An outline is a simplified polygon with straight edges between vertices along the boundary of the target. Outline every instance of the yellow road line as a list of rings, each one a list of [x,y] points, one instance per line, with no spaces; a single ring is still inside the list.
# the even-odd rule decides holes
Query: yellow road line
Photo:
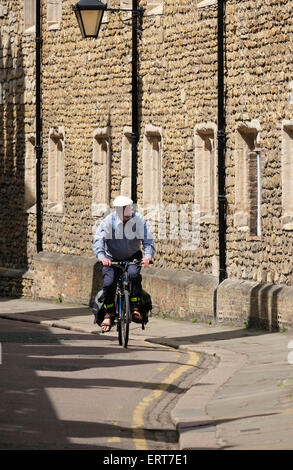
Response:
[[[160,384],[159,388],[155,390],[138,403],[134,411],[133,420],[133,439],[137,450],[147,450],[147,445],[144,430],[144,414],[147,408],[152,402],[160,397],[180,376],[191,368],[196,366],[199,360],[199,356],[195,352],[185,351],[189,355],[189,359],[187,363],[179,367],[174,371]]]
[[[111,437],[113,438],[109,438],[108,437],[107,442],[121,442],[121,438],[119,437]]]

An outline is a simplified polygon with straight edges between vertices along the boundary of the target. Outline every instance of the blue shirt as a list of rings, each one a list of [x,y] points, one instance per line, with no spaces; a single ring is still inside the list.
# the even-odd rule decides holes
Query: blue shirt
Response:
[[[134,254],[141,249],[141,242],[144,249],[144,257],[151,259],[155,251],[153,237],[144,219],[140,214],[133,212],[129,221],[124,224],[123,223],[116,213],[112,213],[105,217],[100,224],[94,236],[93,250],[95,255],[98,259],[107,258],[111,259],[124,260],[129,258]]]

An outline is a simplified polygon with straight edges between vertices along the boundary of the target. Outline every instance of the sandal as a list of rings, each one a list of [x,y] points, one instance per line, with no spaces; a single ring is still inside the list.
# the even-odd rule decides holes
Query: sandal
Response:
[[[103,333],[108,332],[109,332],[114,324],[114,314],[110,313],[106,313],[104,317],[104,319],[102,323],[101,324],[101,328]]]
[[[134,308],[132,312],[132,321],[136,322],[134,323],[140,323],[140,325],[143,321],[142,315],[137,308]]]

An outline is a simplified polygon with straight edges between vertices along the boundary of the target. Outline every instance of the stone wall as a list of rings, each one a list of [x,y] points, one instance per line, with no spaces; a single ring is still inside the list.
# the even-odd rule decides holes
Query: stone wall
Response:
[[[67,302],[91,305],[95,296],[101,285],[101,270],[95,257],[86,258],[74,255],[66,255],[42,252],[35,256],[34,263],[34,285],[33,296],[36,298],[54,300],[60,302]]]
[[[230,324],[234,326],[263,328],[271,331],[282,330],[293,331],[292,317],[293,299],[293,288],[282,285],[276,285],[269,283],[227,279],[219,285],[214,276],[152,268],[143,272],[143,287],[151,295],[154,306],[154,313],[173,318],[210,323],[215,320],[220,323]]]
[[[0,19],[1,23],[0,36],[0,141],[0,199],[1,203],[0,218],[0,266],[9,268],[26,270],[28,266],[32,266],[32,259],[35,252],[35,218],[33,206],[29,211],[25,203],[25,164],[26,144],[28,136],[35,132],[35,80],[34,73],[35,53],[34,36],[24,33],[22,2],[7,0],[0,2]]]
[[[291,20],[293,0],[228,0],[226,10],[226,58],[225,65],[227,138],[226,179],[228,208],[227,253],[227,269],[229,280],[292,286],[293,280],[292,252],[293,226],[281,205],[289,197],[282,192],[290,185],[282,185],[284,161],[291,169],[290,158],[293,104],[292,91],[293,59],[292,55],[293,27]],[[43,247],[45,253],[74,256],[87,260],[92,256],[92,233],[102,214],[93,210],[93,183],[94,136],[98,129],[107,129],[110,186],[105,192],[112,200],[120,191],[122,179],[127,175],[121,169],[123,132],[131,126],[131,28],[126,14],[108,13],[97,40],[82,39],[71,8],[72,0],[62,0],[61,22],[55,25],[47,22],[47,4],[44,0],[42,9],[43,27],[42,70],[43,148],[42,182],[43,200]],[[199,197],[208,213],[201,212],[200,246],[189,250],[182,248],[182,239],[156,238],[156,268],[196,274],[218,277],[218,251],[217,212],[211,201],[217,202],[217,10],[215,1],[165,0],[159,14],[144,14],[139,41],[139,101],[138,188],[139,204],[143,201],[143,159],[145,155],[145,136],[149,129],[159,129],[162,170],[162,204],[192,205]],[[36,251],[35,218],[34,207],[25,207],[25,162],[27,158],[27,139],[35,133],[34,33],[23,30],[23,1],[0,0],[0,65],[3,102],[0,106],[0,185],[0,266],[13,269],[42,268],[37,259],[32,263]],[[56,204],[51,203],[49,177],[55,172],[47,165],[54,152],[64,158],[64,165],[57,168],[63,179],[62,194]],[[256,159],[250,165],[247,155],[260,155],[260,177],[261,193],[260,234],[255,230],[257,182]],[[207,161],[213,158],[208,172],[204,173],[200,165],[201,160]],[[206,195],[200,195],[196,188],[210,188]],[[110,7],[119,7],[119,0],[111,0]],[[147,8],[148,0],[140,0],[140,5]],[[40,279],[36,270],[36,293]],[[123,166],[128,157],[123,154]],[[185,306],[184,294],[180,299]]]
[[[24,269],[0,268],[0,295],[4,297],[26,297],[30,298],[33,297],[34,275],[33,271]]]
[[[88,257],[92,248],[92,227],[100,220],[92,216],[92,172],[93,134],[96,128],[110,128],[111,149],[110,190],[111,199],[120,192],[121,177],[121,147],[124,127],[131,126],[131,27],[123,24],[118,14],[108,14],[109,22],[103,26],[99,37],[96,41],[80,39],[80,34],[71,11],[69,2],[63,2],[61,30],[44,31],[44,88],[44,154],[43,179],[44,201],[44,250],[50,252],[70,253]],[[203,19],[199,22],[197,6],[188,2],[175,3],[164,1],[164,15],[144,16],[143,23],[143,32],[139,42],[140,112],[140,137],[138,149],[139,159],[139,203],[143,200],[142,163],[144,132],[150,125],[162,129],[162,147],[163,203],[192,204],[194,199],[194,154],[193,141],[194,127],[198,122],[209,121],[215,113],[216,99],[215,79],[216,67],[216,16],[214,10],[207,10]],[[160,267],[168,266],[178,269],[194,269],[198,271],[211,273],[217,244],[215,221],[202,229],[202,246],[195,252],[181,251],[181,240],[157,240],[157,262]],[[57,213],[46,206],[48,173],[47,161],[49,132],[53,126],[64,126],[65,136],[64,208],[62,213]],[[119,6],[119,2],[112,1],[113,6]],[[198,89],[202,97],[199,104]],[[201,65],[202,54],[206,57]],[[140,2],[145,7],[147,2]],[[200,43],[203,49],[198,49]]]
[[[152,267],[142,271],[143,281],[143,288],[151,295],[154,315],[195,322],[206,322],[211,323],[215,321],[242,327],[254,327],[267,329],[271,331],[282,330],[292,331],[293,288],[282,285],[277,285],[266,283],[227,279],[219,285],[216,277],[199,273]],[[14,296],[31,296],[35,298],[53,300],[57,302],[70,302],[91,306],[95,296],[102,286],[101,268],[94,257],[86,258],[74,255],[66,255],[42,252],[37,255],[34,263],[35,271],[33,277],[31,272],[27,272],[4,269],[0,269],[0,290],[5,286],[6,291],[2,289],[2,295],[9,295],[7,288],[9,288]]]
[[[186,320],[191,319],[201,321],[210,321],[214,319],[214,294],[217,284],[217,279],[213,276],[196,273],[171,270],[159,268],[149,268],[142,271],[143,279],[143,287],[151,296],[155,311],[163,315]]]
[[[285,229],[282,223],[282,182],[281,177],[282,143],[282,120],[292,119],[293,105],[290,95],[290,84],[293,72],[292,57],[293,26],[290,20],[292,8],[292,2],[286,0],[272,1],[257,3],[253,1],[227,2],[227,114],[227,129],[228,133],[227,152],[228,229],[227,246],[228,278],[292,285],[293,279],[292,252],[293,231]],[[238,129],[244,127],[253,120],[258,120],[260,126],[256,143],[261,153],[262,165],[261,220],[262,230],[261,237],[257,237],[247,231],[241,232],[234,227],[235,181],[235,168],[238,156],[234,146]]]
[[[227,5],[227,74],[227,170],[228,226],[227,247],[228,275],[232,278],[292,284],[292,231],[284,230],[281,221],[281,124],[283,119],[291,119],[292,105],[288,99],[292,70],[290,47],[293,33],[287,20],[292,1],[276,2],[272,0],[261,4],[257,9],[252,1],[230,1]],[[61,30],[44,31],[44,160],[43,179],[44,201],[44,250],[88,256],[91,252],[92,228],[98,219],[92,216],[92,171],[93,133],[96,128],[110,127],[111,146],[110,193],[111,200],[118,193],[122,179],[120,164],[123,129],[131,124],[131,45],[130,28],[122,24],[118,14],[108,14],[109,22],[103,26],[98,40],[81,40],[68,2],[63,2]],[[163,203],[190,204],[194,203],[194,186],[198,183],[194,172],[195,162],[194,128],[205,123],[216,123],[217,111],[217,28],[215,8],[197,8],[196,2],[181,2],[165,1],[163,15],[144,17],[139,47],[140,107],[139,176],[139,202],[143,200],[142,160],[144,131],[150,124],[162,129],[162,145]],[[249,126],[253,121],[258,121],[257,145],[261,149],[262,171],[261,237],[235,226],[235,164],[238,158],[236,144],[238,130]],[[214,219],[201,219],[201,243],[198,249],[190,251],[182,250],[180,240],[157,240],[157,266],[194,270],[203,273],[216,275],[218,248],[216,213]],[[64,211],[56,214],[46,207],[48,137],[50,129],[55,126],[64,126],[65,137]]]
[[[292,321],[293,293],[293,288],[282,285],[278,285],[260,282],[233,280],[226,280],[219,285],[218,294],[218,303],[217,320],[221,322],[264,328],[274,331],[279,330],[292,330],[293,325]]]

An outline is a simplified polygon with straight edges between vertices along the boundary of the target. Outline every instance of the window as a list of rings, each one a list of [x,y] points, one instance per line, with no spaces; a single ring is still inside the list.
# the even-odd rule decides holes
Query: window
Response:
[[[195,166],[194,202],[200,206],[200,211],[201,221],[204,222],[215,223],[216,201],[216,181],[215,140],[215,125],[211,123],[195,126]]]
[[[156,206],[162,204],[162,132],[161,128],[158,128],[151,125],[147,125],[145,131],[143,150],[143,201],[145,207],[149,205]]]
[[[61,21],[61,15],[62,11],[61,0],[47,0],[47,23],[48,29],[52,30],[61,28],[60,27]]]
[[[247,231],[253,236],[261,236],[261,183],[262,167],[261,152],[257,147],[257,143],[259,131],[259,124],[253,122],[246,125],[241,126],[236,133],[235,166],[235,204],[234,225],[241,231]]]
[[[93,136],[93,158],[92,181],[92,216],[99,216],[106,211],[110,201],[110,178],[111,158],[110,135],[109,127],[95,129]]]
[[[258,149],[248,153],[248,180],[249,208],[249,227],[251,235],[261,236],[261,174],[261,153]]]
[[[27,33],[34,33],[35,31],[36,8],[35,4],[36,4],[35,0],[24,0],[24,32]]]
[[[131,197],[131,184],[132,154],[131,130],[130,127],[125,127],[123,131],[122,145],[121,162],[121,194],[126,196]]]
[[[25,164],[25,209],[27,210],[32,208],[36,202],[36,167],[35,144],[35,136],[36,135],[32,134],[27,137],[26,141]]]
[[[282,166],[281,174],[282,178],[282,225],[285,230],[293,230],[293,121],[284,121],[282,125],[282,152],[281,156]]]
[[[48,178],[48,209],[52,212],[59,213],[63,213],[64,195],[64,130],[62,126],[58,128],[53,128],[50,130],[49,139]]]

